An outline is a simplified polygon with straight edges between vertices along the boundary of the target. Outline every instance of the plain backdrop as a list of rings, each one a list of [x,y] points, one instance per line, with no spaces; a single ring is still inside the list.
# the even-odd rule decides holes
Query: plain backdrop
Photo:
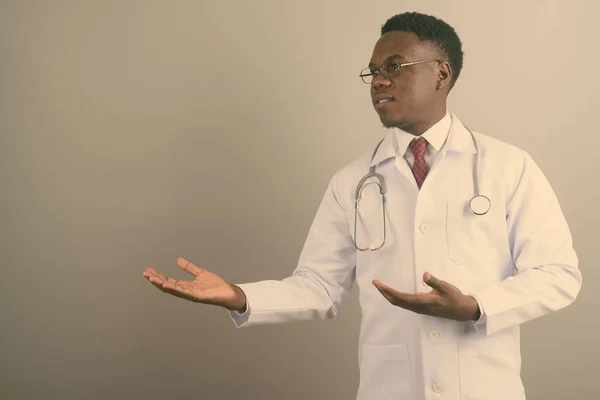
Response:
[[[474,129],[526,149],[540,165],[555,190],[571,228],[584,279],[582,293],[571,307],[522,326],[523,380],[530,400],[599,399],[598,366],[600,340],[596,308],[600,289],[596,233],[600,224],[598,176],[599,55],[598,50],[600,2],[592,1],[300,1],[112,0],[64,1],[0,0],[0,286],[0,399],[353,399],[358,385],[357,342],[360,314],[355,291],[349,296],[336,319],[236,330],[225,310],[191,303],[163,294],[141,276],[148,266],[179,279],[187,276],[174,265],[180,255],[236,283],[285,278],[294,270],[310,225],[331,176],[346,163],[372,149],[384,132],[370,102],[369,89],[357,76],[368,62],[385,19],[405,11],[420,11],[440,17],[455,27],[464,45],[464,68],[449,100],[449,110]]]

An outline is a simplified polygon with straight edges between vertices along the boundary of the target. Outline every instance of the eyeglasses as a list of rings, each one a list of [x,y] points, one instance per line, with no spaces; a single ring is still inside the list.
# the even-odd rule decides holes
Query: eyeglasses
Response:
[[[392,59],[393,60],[388,60],[382,64],[380,68],[376,69],[366,68],[362,70],[359,76],[363,81],[364,83],[369,84],[373,81],[374,77],[379,74],[388,79],[396,76],[400,74],[403,68],[408,66],[432,62],[443,62],[440,60],[429,60],[412,62],[400,63],[396,60]]]

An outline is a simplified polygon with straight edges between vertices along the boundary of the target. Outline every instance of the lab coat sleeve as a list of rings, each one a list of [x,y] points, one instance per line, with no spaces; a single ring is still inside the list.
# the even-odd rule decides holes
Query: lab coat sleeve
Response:
[[[475,295],[471,294],[471,298],[472,296],[476,301],[478,305],[480,313],[480,316],[478,320],[474,322],[475,326],[484,325],[485,325],[486,321],[486,316],[485,311],[481,302]]]
[[[516,271],[514,275],[496,284],[477,290],[472,294],[480,305],[482,316],[479,321],[474,322],[475,330],[484,335],[491,335],[504,329],[524,323],[565,307],[573,302],[581,289],[582,276],[578,266],[578,258],[572,244],[571,234],[557,198],[547,179],[528,153],[523,152],[514,190],[507,202],[506,219],[509,242]]]
[[[355,279],[355,249],[347,222],[345,212],[339,201],[337,185],[338,173],[330,181],[309,231],[296,268],[289,277],[281,280],[268,280],[237,285],[245,292],[247,300],[246,313],[230,312],[230,316],[236,327],[283,323],[293,321],[316,319],[327,319],[335,316],[345,294],[351,290]]]

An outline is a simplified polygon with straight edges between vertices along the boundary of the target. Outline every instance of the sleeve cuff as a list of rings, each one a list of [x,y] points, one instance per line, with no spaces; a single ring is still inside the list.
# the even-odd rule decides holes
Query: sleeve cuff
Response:
[[[472,294],[469,295],[474,298],[477,302],[480,312],[480,318],[476,321],[472,321],[473,325],[478,332],[484,334],[485,334],[486,329],[485,329],[487,321],[487,317],[483,306],[481,302],[478,297]]]
[[[237,315],[247,315],[249,310],[249,307],[247,302],[246,301],[246,306],[244,311],[242,312],[241,313],[236,310],[232,312],[235,313]]]
[[[241,313],[237,311],[230,311],[230,317],[233,322],[235,326],[239,328],[245,325],[249,319],[250,315],[250,307],[248,301],[246,301],[246,309]]]

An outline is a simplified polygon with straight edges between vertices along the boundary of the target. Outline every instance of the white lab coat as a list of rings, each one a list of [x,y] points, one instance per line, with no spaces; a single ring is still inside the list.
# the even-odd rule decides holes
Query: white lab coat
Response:
[[[387,135],[373,161],[387,182],[387,237],[384,247],[375,252],[360,252],[355,249],[352,238],[354,226],[354,196],[357,183],[369,171],[372,151],[343,167],[331,180],[310,230],[297,267],[292,276],[281,281],[264,281],[239,285],[246,294],[249,308],[245,314],[231,313],[237,327],[334,317],[345,293],[357,282],[362,316],[359,344],[360,381],[357,400],[443,399],[448,400],[523,400],[525,396],[520,374],[521,367],[519,325],[569,305],[579,293],[582,279],[570,232],[554,192],[543,174],[527,152],[493,138],[474,132],[480,152],[480,191],[492,200],[492,208],[486,216],[475,216],[468,210],[468,202],[474,194],[473,176],[475,148],[471,135],[453,114],[452,125],[447,141],[419,191],[407,161],[397,155],[393,133]],[[422,292],[431,290],[421,281],[425,271],[456,286],[464,293],[475,296],[482,309],[482,318],[476,322],[461,322],[417,314],[392,305],[370,283],[377,279],[403,292]],[[374,185],[367,185],[362,197],[357,241],[360,246],[380,243],[382,232],[381,198]]]

